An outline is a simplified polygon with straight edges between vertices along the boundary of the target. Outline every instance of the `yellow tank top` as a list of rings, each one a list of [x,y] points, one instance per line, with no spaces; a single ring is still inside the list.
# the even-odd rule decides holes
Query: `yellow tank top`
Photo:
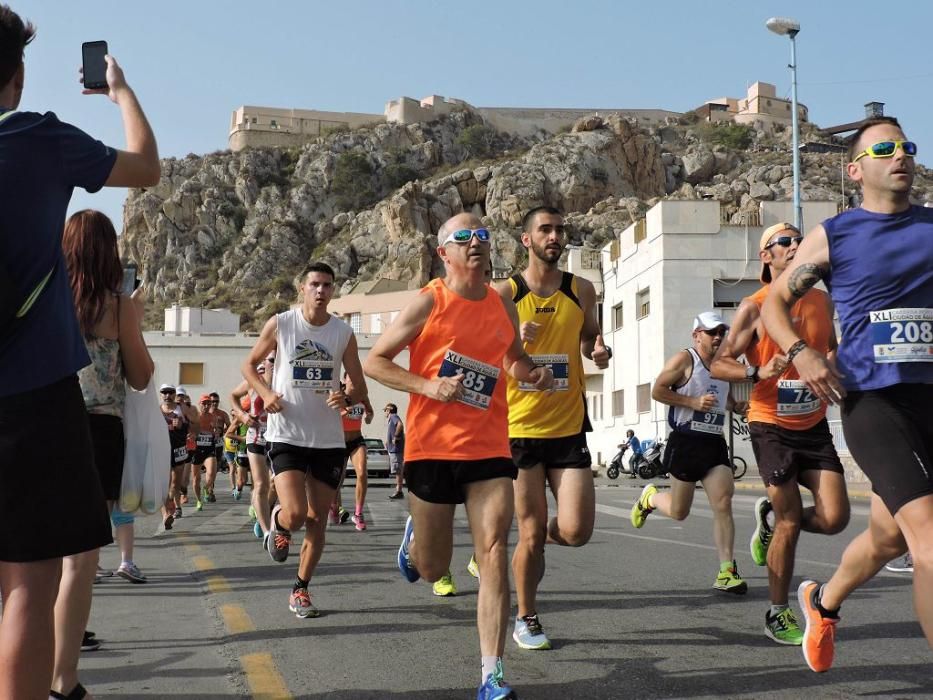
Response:
[[[525,344],[525,350],[537,363],[550,366],[555,374],[555,392],[540,392],[510,376],[507,377],[507,395],[509,410],[509,438],[554,438],[575,435],[583,431],[585,423],[585,388],[580,343],[584,315],[577,293],[576,277],[565,271],[559,289],[547,298],[540,297],[531,292],[521,275],[514,275],[509,280],[521,323],[531,321],[540,324],[535,342]]]

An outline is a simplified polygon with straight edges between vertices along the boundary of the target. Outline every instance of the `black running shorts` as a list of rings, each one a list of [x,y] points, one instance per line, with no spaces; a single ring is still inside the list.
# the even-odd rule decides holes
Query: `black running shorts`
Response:
[[[354,452],[360,447],[365,447],[365,440],[362,435],[361,435],[345,442],[345,446],[346,448],[345,453],[347,458],[351,457]]]
[[[933,384],[901,384],[881,389],[861,392],[849,392],[842,405],[843,430],[851,455],[871,481],[873,490],[882,500],[893,515],[904,505],[918,498],[933,494]]]
[[[427,502],[443,504],[465,503],[465,486],[470,483],[504,477],[514,480],[517,476],[518,470],[511,458],[498,457],[488,459],[464,461],[442,460],[420,460],[405,462],[405,476],[410,493]]]
[[[337,489],[339,485],[346,459],[344,448],[310,448],[292,445],[285,443],[270,443],[269,452],[273,472],[276,476],[286,471],[297,470],[311,476],[333,489]]]
[[[778,486],[793,480],[799,481],[800,473],[807,470],[817,470],[828,471],[844,474],[844,470],[836,452],[831,433],[825,418],[811,428],[803,430],[790,430],[774,424],[755,421],[748,423],[753,450],[761,477],[766,486]]]
[[[590,468],[592,463],[586,440],[585,433],[581,432],[575,435],[555,438],[510,438],[511,457],[519,469],[528,469],[542,463],[546,469],[567,468]]]
[[[99,548],[112,542],[110,519],[96,466],[85,405],[77,377],[73,375],[52,384],[7,397],[0,403],[0,562],[27,562],[58,558]],[[50,418],[49,407],[54,407],[54,419]]]
[[[681,481],[693,483],[703,480],[710,471],[717,466],[729,466],[728,449],[725,440],[722,436],[698,436],[672,431],[664,448],[663,465],[666,471],[673,477]]]
[[[209,459],[215,457],[215,449],[212,445],[208,447],[204,446],[198,446],[193,454],[192,463],[199,466],[204,464]]]

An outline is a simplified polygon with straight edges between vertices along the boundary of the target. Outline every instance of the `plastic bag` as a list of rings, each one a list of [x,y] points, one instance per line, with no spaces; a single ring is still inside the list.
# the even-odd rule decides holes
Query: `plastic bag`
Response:
[[[158,511],[167,496],[170,476],[171,450],[168,432],[159,407],[160,398],[151,379],[146,391],[136,391],[127,385],[124,415],[125,453],[119,507],[125,513],[141,512],[151,514]]]

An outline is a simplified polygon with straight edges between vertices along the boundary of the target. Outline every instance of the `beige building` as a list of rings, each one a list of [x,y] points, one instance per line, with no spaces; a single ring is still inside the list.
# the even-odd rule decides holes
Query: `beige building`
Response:
[[[246,147],[283,146],[299,146],[320,136],[334,129],[352,129],[376,122],[380,123],[385,121],[384,115],[379,114],[291,109],[243,105],[232,112],[228,138],[229,149],[239,151]]]
[[[704,105],[696,110],[707,121],[711,122],[732,120],[737,123],[751,125],[758,124],[769,130],[776,124],[788,125],[792,122],[791,101],[777,97],[775,85],[758,81],[749,87],[745,98],[722,97],[707,101]],[[798,103],[798,118],[802,123],[808,120],[807,106]]]

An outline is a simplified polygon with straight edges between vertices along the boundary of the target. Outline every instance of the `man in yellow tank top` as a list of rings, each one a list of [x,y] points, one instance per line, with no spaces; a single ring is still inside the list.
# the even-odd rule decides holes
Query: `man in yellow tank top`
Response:
[[[401,574],[411,583],[423,578],[435,582],[449,572],[453,543],[453,520],[456,503],[465,503],[474,547],[483,575],[477,599],[477,621],[482,661],[482,683],[476,696],[482,700],[503,700],[517,697],[503,678],[501,662],[510,607],[507,550],[508,532],[513,518],[513,486],[516,470],[509,453],[506,399],[501,369],[542,391],[550,390],[554,376],[548,367],[534,363],[522,347],[514,303],[497,295],[486,283],[491,243],[490,231],[472,214],[459,214],[439,228],[437,254],[445,266],[446,278],[432,280],[387,328],[371,350],[364,365],[365,374],[386,386],[410,393],[405,451],[410,514],[397,558]],[[393,361],[405,347],[409,347],[409,370]]]
[[[523,217],[522,243],[528,251],[528,267],[496,287],[503,299],[513,301],[518,311],[522,344],[535,363],[550,366],[555,376],[553,392],[542,392],[509,376],[507,383],[510,449],[519,472],[515,485],[515,508],[519,537],[512,559],[518,607],[512,637],[519,647],[536,651],[552,648],[537,616],[537,589],[544,572],[544,551],[546,543],[577,547],[588,543],[594,527],[595,497],[591,463],[585,433],[591,430],[586,411],[582,356],[593,360],[600,369],[607,368],[612,351],[603,344],[596,316],[596,292],[591,282],[559,269],[558,264],[567,241],[562,214],[553,207],[537,207]],[[548,484],[558,501],[556,515],[549,520],[546,492]]]
[[[767,564],[771,605],[765,616],[765,635],[780,644],[800,645],[804,636],[788,603],[797,540],[801,530],[824,534],[839,533],[849,521],[849,506],[843,473],[825,417],[826,406],[809,391],[786,356],[766,332],[759,313],[772,281],[792,262],[802,237],[798,229],[789,223],[777,223],[764,231],[760,240],[761,280],[766,286],[741,302],[731,329],[721,345],[711,365],[712,377],[733,382],[754,381],[748,418],[753,450],[768,494],[757,501],[755,508],[756,528],[749,542],[753,559],[758,566]],[[796,331],[822,353],[834,354],[837,344],[833,322],[832,304],[826,292],[812,288],[795,304],[792,314]],[[815,506],[803,507],[799,484],[811,490]],[[748,365],[739,363],[737,358],[745,353]],[[774,526],[768,523],[768,512],[773,512]]]

